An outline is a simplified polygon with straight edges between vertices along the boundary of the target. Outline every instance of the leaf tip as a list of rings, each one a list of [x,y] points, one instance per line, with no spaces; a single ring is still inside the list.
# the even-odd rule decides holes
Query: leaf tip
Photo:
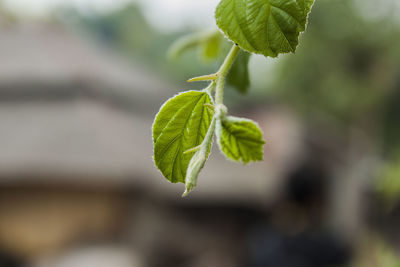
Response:
[[[192,82],[209,81],[214,81],[218,78],[218,74],[216,73],[214,74],[207,75],[195,77],[187,80],[187,82],[192,83]]]
[[[195,185],[191,183],[187,183],[185,186],[185,190],[183,194],[182,193],[182,197],[187,197],[192,190],[194,189]]]

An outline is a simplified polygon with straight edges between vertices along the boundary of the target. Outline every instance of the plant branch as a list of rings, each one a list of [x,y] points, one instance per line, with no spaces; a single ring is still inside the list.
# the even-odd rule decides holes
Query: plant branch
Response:
[[[185,180],[185,191],[182,196],[183,197],[187,196],[193,189],[197,184],[197,179],[200,172],[204,166],[206,161],[208,157],[209,149],[211,149],[211,146],[215,129],[216,121],[215,115],[212,120],[211,124],[204,139],[202,143],[199,147],[197,151],[193,156],[189,164]]]
[[[216,126],[216,120],[221,118],[226,112],[226,108],[223,104],[223,92],[225,84],[225,80],[227,75],[237,56],[240,50],[239,46],[235,44],[231,49],[220,68],[216,74],[211,76],[216,77],[216,78],[205,91],[209,92],[216,86],[215,99],[215,112],[211,124],[201,145],[193,149],[192,151],[196,151],[191,160],[188,167],[185,179],[185,185],[186,189],[182,196],[187,196],[190,191],[196,186],[198,176],[201,170],[204,166],[209,152],[210,147],[212,143],[215,130]],[[211,77],[207,75],[201,77]]]
[[[224,89],[226,77],[238,54],[240,50],[239,46],[235,44],[234,44],[217,73],[217,77],[216,84],[217,84],[216,88],[215,101],[216,105],[223,104],[223,101]]]

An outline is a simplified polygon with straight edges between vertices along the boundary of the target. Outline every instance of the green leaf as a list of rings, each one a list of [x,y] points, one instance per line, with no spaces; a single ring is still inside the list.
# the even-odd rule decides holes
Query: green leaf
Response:
[[[249,61],[250,57],[250,53],[249,53],[245,51],[241,50],[238,55],[226,79],[227,79],[227,83],[235,88],[241,93],[243,93],[243,94],[247,92],[250,85],[248,66]]]
[[[205,104],[212,104],[212,100],[208,93],[203,91],[189,91],[177,95],[167,101],[161,108],[155,119],[153,127],[154,160],[157,167],[168,180],[174,183],[180,182],[185,183],[186,172],[190,161],[194,153],[183,153],[186,151],[200,145],[202,142],[212,121],[213,113],[207,108]]]
[[[253,53],[262,54],[266,56],[276,57],[280,53],[294,52],[298,44],[298,40],[299,34],[305,30],[308,15],[311,10],[314,0],[221,0],[216,10],[215,16],[217,24],[229,39],[236,43],[243,49]]]
[[[215,31],[214,34],[209,35],[207,38],[205,38],[201,44],[201,50],[202,58],[206,60],[212,60],[218,58],[221,50],[222,43],[224,39],[222,34],[218,31]]]
[[[186,52],[192,49],[198,48],[201,58],[205,60],[210,60],[218,58],[220,53],[224,38],[220,31],[216,30],[211,30],[199,32],[187,35],[180,38],[172,44],[168,51],[168,57],[171,59],[176,59]]]
[[[259,161],[263,160],[263,145],[266,143],[263,139],[263,134],[259,126],[251,120],[227,116],[227,117],[217,121],[216,132],[218,144],[220,149],[226,157],[238,162],[248,163],[251,161]]]
[[[201,43],[203,36],[198,33],[194,34],[192,34],[184,36],[180,38],[173,43],[168,50],[167,54],[169,59],[176,59],[178,58],[187,51],[198,46]]]

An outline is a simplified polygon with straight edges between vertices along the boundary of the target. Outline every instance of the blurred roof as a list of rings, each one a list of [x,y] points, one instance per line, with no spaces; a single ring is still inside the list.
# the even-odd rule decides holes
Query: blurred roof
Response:
[[[160,104],[172,91],[166,82],[134,65],[130,64],[104,48],[99,47],[59,26],[44,24],[31,24],[0,29],[0,122],[2,126],[0,138],[3,148],[0,154],[0,174],[6,177],[45,176],[85,176],[132,178],[132,174],[147,173],[153,169],[150,155],[141,157],[139,153],[151,145],[151,109]]]
[[[97,46],[58,26],[36,25],[0,29],[0,123],[2,127],[0,134],[0,176],[3,183],[26,181],[66,182],[93,184],[142,185],[157,193],[179,197],[184,186],[171,186],[158,172],[153,165],[152,154],[151,126],[154,115],[163,101],[173,94],[172,86],[155,75],[127,62],[103,48]],[[258,118],[270,138],[276,141],[266,150],[266,162],[243,166],[228,161],[215,151],[200,178],[198,189],[193,194],[193,199],[261,199],[274,195],[278,181],[296,150],[299,130],[292,118],[282,113],[270,115],[264,114]]]
[[[5,99],[15,96],[19,98],[24,96],[33,97],[47,97],[64,95],[85,94],[93,94],[99,97],[104,96],[109,100],[115,100],[120,105],[124,103],[133,106],[147,107],[142,101],[159,101],[169,95],[171,91],[167,83],[155,75],[145,71],[140,67],[129,63],[108,50],[57,25],[31,23],[3,28],[0,27],[0,57],[1,61],[0,68],[0,98]]]

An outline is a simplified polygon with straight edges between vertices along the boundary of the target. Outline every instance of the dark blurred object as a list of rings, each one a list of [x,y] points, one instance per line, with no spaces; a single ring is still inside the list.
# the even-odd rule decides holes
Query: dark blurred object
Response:
[[[296,169],[289,175],[287,187],[288,200],[295,203],[300,206],[306,208],[310,208],[316,205],[323,206],[324,202],[326,205],[326,198],[328,183],[329,181],[326,168],[325,170],[321,163],[315,163],[307,162]]]
[[[26,264],[24,264],[23,260],[10,254],[5,251],[0,249],[0,267],[26,267]]]
[[[254,232],[250,239],[251,245],[251,250],[252,262],[250,266],[259,267],[314,267],[337,266],[343,266],[349,262],[350,258],[349,248],[345,246],[342,242],[331,235],[324,233],[306,232],[299,235],[292,236],[284,235],[278,231],[272,229],[268,230],[264,228]]]
[[[323,230],[324,212],[329,208],[327,197],[329,182],[328,172],[317,153],[312,155],[289,174],[285,191],[281,203],[277,203],[272,211],[270,224],[266,223],[253,227],[249,236],[250,262],[247,266],[262,267],[309,267],[342,266],[349,263],[352,248],[339,236],[334,236],[331,232]]]

